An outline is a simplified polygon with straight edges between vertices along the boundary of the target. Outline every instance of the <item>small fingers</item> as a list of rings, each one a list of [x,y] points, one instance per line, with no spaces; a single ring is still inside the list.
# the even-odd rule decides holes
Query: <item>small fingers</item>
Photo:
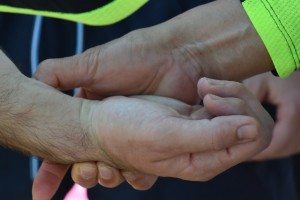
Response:
[[[248,89],[257,97],[260,102],[262,102],[267,98],[268,94],[268,80],[270,75],[273,76],[269,73],[264,73],[250,78],[243,81],[243,82]]]
[[[209,107],[211,111],[217,114],[229,115],[230,113],[235,114],[239,113],[243,115],[247,115],[253,117],[258,120],[263,130],[263,134],[266,141],[270,141],[271,137],[272,130],[274,126],[274,122],[271,117],[264,108],[258,100],[243,84],[237,82],[227,81],[223,81],[203,78],[198,81],[198,91],[200,96],[205,99],[205,104]],[[217,100],[213,101],[213,97],[214,97],[225,104],[223,106],[220,102],[217,107]],[[204,96],[211,94],[216,95],[214,96],[206,97]],[[227,97],[227,101],[223,100]],[[214,104],[215,108],[210,104]],[[223,99],[217,97],[216,96],[222,97]],[[235,100],[232,98],[236,98]]]
[[[255,116],[251,109],[249,107],[244,100],[232,97],[224,98],[214,95],[210,94],[205,96],[203,101],[204,105],[208,112],[214,115],[215,116],[237,115],[246,115]]]
[[[255,97],[242,83],[232,81],[216,80],[207,78],[203,78],[199,80],[198,85],[198,92],[201,99],[205,99],[203,98],[208,94],[213,94],[217,96],[224,97],[232,97],[239,98],[243,100],[252,107],[253,101],[254,103],[253,107],[258,105],[259,103]]]

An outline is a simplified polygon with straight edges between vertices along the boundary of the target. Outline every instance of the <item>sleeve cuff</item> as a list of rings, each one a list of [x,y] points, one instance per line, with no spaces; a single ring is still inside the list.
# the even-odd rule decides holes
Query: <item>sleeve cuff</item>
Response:
[[[265,0],[247,0],[243,2],[243,6],[250,19],[265,45],[272,59],[274,65],[279,76],[284,78],[288,76],[300,66],[300,61],[299,57],[300,49],[300,3],[298,3],[298,0],[293,1]]]

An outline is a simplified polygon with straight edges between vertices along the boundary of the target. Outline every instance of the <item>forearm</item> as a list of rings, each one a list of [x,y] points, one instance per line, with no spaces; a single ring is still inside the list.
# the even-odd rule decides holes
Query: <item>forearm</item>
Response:
[[[239,0],[220,0],[201,6],[200,6],[186,12],[167,22],[161,25],[169,29],[174,35],[170,38],[168,42],[173,44],[176,52],[186,55],[185,62],[188,62],[188,65],[193,65],[199,73],[209,77],[220,79],[241,80],[247,77],[267,71],[273,70],[273,65],[269,55],[262,41],[252,25]]]
[[[91,141],[86,124],[82,124],[82,117],[88,117],[88,110],[82,100],[77,99],[66,96],[47,86],[41,83],[23,76],[5,56],[1,51],[0,86],[0,112],[2,113],[0,119],[0,140],[1,144],[26,153],[32,154],[58,162],[67,163],[88,159],[88,152],[92,152],[92,146]]]

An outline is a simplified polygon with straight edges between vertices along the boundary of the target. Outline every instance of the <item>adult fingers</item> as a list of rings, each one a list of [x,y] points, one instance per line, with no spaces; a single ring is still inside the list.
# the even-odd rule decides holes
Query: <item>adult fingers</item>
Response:
[[[94,186],[98,183],[97,179],[98,175],[98,170],[96,162],[85,162],[83,163],[76,163],[72,166],[72,170],[71,173],[73,181],[78,184],[85,188],[90,188]]]
[[[83,163],[77,163],[73,165],[72,172],[72,177],[74,181],[75,182],[83,187],[88,188],[90,188],[94,186],[98,183],[103,186],[108,188],[112,188],[116,187],[124,181],[124,179],[119,171],[119,170],[109,166],[104,163],[100,162],[85,162]]]
[[[152,138],[155,140],[164,141],[159,143],[158,149],[160,149],[160,153],[165,153],[167,157],[181,153],[188,153],[210,151],[220,150],[245,141],[254,140],[259,136],[260,136],[258,131],[259,125],[255,119],[247,116],[234,115],[232,116],[222,116],[214,118],[210,120],[206,119],[198,120],[192,120],[181,118],[170,117],[160,121],[158,125],[159,138]]]
[[[249,106],[244,100],[237,98],[230,97],[224,98],[213,95],[209,94],[211,95],[206,95],[204,99],[204,105],[208,112],[214,115],[215,116],[238,115],[244,115],[253,117],[259,119],[256,114]],[[265,117],[261,116],[260,115],[262,123],[264,123],[268,125],[266,126],[262,126],[261,128],[262,134],[263,132],[262,142],[269,143],[271,139],[272,131],[274,124],[270,117],[267,113],[264,113]]]
[[[146,174],[137,172],[125,171],[121,173],[126,180],[134,189],[139,190],[147,190],[151,188],[157,180],[158,178],[157,176],[153,175]]]
[[[86,162],[87,163],[78,163],[74,164],[72,171],[72,177],[75,182],[80,185],[86,188],[89,188],[94,186],[98,183],[104,187],[111,188],[117,187],[119,185],[124,181],[124,177],[129,184],[134,188],[138,190],[146,190],[152,187],[152,186],[156,181],[157,177],[151,175],[135,172],[126,171],[121,173],[120,171],[101,162],[94,163],[90,163]]]
[[[69,165],[55,164],[44,161],[41,166],[39,170],[37,175],[34,180],[32,190],[32,195],[34,200],[45,200],[50,199],[53,197],[57,190],[69,167]]]
[[[120,171],[119,170],[109,166],[104,163],[100,162],[97,162],[98,174],[98,183],[103,186],[108,188],[112,188],[116,187],[122,183],[123,181],[124,183],[124,179]]]
[[[259,152],[265,147],[260,144],[259,140],[254,141],[236,145],[223,150],[200,153],[195,154],[190,156],[190,160],[182,170],[178,172],[178,177],[189,180],[200,181],[207,181],[213,178],[217,175],[230,168],[238,164],[247,160],[255,155]]]

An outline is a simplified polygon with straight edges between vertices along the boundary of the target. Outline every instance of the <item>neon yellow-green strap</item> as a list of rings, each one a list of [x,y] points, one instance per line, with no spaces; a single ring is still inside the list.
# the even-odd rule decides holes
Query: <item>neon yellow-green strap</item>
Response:
[[[257,31],[264,43],[271,57],[278,74],[282,77],[286,77],[292,73],[295,69],[300,68],[300,0],[247,0],[243,2],[244,8]]]
[[[110,3],[100,8],[86,12],[77,14],[69,13],[63,13],[47,11],[43,11],[6,6],[0,5],[0,12],[15,13],[33,15],[38,15],[62,19],[78,22],[88,25],[100,26],[112,24],[124,19],[133,13],[146,3],[149,1],[147,0],[115,0]]]

